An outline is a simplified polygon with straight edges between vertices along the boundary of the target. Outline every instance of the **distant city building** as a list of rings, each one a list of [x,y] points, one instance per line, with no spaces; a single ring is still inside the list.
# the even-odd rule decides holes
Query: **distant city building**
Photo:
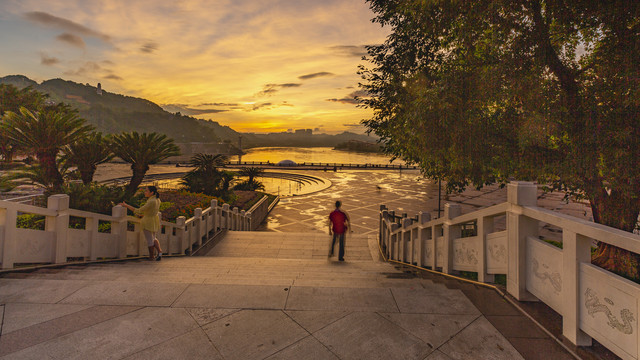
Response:
[[[102,95],[102,92],[101,83],[98,83],[97,86],[97,93],[98,95]]]
[[[296,129],[295,132],[295,134],[302,135],[312,135],[313,132],[312,129]]]

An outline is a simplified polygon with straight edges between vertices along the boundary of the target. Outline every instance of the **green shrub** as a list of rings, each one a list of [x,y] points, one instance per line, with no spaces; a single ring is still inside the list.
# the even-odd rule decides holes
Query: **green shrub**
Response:
[[[17,220],[16,224],[17,228],[29,229],[40,230],[45,230],[45,216],[41,215],[31,214],[20,214],[17,216]]]
[[[202,208],[203,210],[209,207],[212,200],[217,199],[220,206],[224,202],[218,198],[200,193],[194,193],[182,190],[178,191],[163,191],[160,195],[161,199],[170,205],[161,211],[163,220],[175,222],[175,221],[179,216],[183,216],[187,218],[193,217],[194,211],[197,208]]]

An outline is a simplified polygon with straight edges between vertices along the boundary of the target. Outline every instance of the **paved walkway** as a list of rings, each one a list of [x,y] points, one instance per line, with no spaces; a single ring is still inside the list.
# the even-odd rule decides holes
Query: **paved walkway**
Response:
[[[248,233],[231,233],[213,250],[217,257],[167,258],[160,262],[136,261],[41,270],[30,273],[5,275],[0,281],[0,300],[3,314],[0,353],[2,359],[354,359],[522,359],[521,355],[512,345],[461,291],[398,271],[392,265],[378,261],[374,240],[367,236],[351,236],[347,247],[348,261],[342,262],[326,258],[328,236],[321,234],[265,234],[269,238],[258,238]]]
[[[420,180],[416,172],[392,173],[388,172],[324,173],[335,185],[318,194],[285,199],[273,211],[262,235],[232,232],[211,251],[210,257],[186,257],[166,258],[160,262],[136,261],[38,270],[30,273],[5,274],[0,279],[0,359],[317,359],[568,359],[572,357],[494,292],[471,285],[458,288],[379,261],[375,240],[378,223],[377,214],[380,203],[412,215],[421,209],[434,213],[437,207],[437,186]],[[328,243],[326,217],[336,199],[342,199],[351,216],[355,232],[348,238],[345,263],[326,258]],[[503,202],[506,191],[489,187],[484,192],[463,194],[459,199],[465,212],[479,206],[471,202]],[[581,204],[569,204],[567,209],[579,213]]]

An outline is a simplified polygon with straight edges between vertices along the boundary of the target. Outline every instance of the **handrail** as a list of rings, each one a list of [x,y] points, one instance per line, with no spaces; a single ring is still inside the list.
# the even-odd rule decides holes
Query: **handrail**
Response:
[[[591,222],[564,214],[541,208],[527,206],[513,208],[512,211],[549,224],[592,238],[599,239],[604,242],[629,251],[640,254],[640,237],[636,234],[613,228],[600,224]]]
[[[69,258],[83,258],[87,261],[95,261],[100,258],[120,259],[144,256],[147,251],[141,232],[141,219],[133,216],[128,216],[125,208],[119,205],[112,208],[112,215],[96,213],[69,208],[69,195],[51,195],[47,200],[47,208],[0,200],[0,223],[5,225],[0,227],[0,261],[2,269],[13,269],[16,263],[27,264],[31,263],[42,264],[65,264]],[[183,255],[192,252],[193,248],[201,246],[208,239],[225,230],[244,231],[250,230],[252,222],[252,214],[235,208],[231,209],[228,204],[218,205],[217,200],[213,200],[207,209],[196,208],[192,218],[178,217],[175,223],[160,220],[160,223],[165,229],[156,235],[167,254]],[[31,213],[45,217],[45,231],[18,228],[17,220],[20,213]],[[88,220],[86,228],[69,228],[70,217],[84,218]],[[98,221],[111,222],[110,231],[99,231]],[[127,223],[135,224],[133,231],[127,229]]]
[[[563,317],[563,336],[575,345],[590,345],[592,337],[621,357],[627,359],[640,359],[640,339],[637,326],[640,312],[640,285],[591,264],[591,248],[595,241],[608,244],[640,254],[640,235],[616,229],[538,207],[536,186],[531,183],[514,182],[508,185],[508,202],[462,215],[458,204],[446,204],[444,216],[430,221],[429,214],[419,214],[417,220],[405,217],[398,225],[394,213],[382,205],[380,213],[379,245],[384,259],[445,274],[454,274],[460,271],[476,272],[479,282],[493,282],[496,274],[506,274],[507,292],[519,301],[538,300],[543,301]],[[540,240],[541,222],[561,229],[563,247],[559,248]],[[463,237],[462,227],[471,222],[475,224],[474,236]],[[496,217],[505,215],[506,230],[498,229],[495,223]]]

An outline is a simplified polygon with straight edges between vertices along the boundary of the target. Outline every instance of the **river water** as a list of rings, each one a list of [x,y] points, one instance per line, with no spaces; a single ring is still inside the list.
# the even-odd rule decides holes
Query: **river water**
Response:
[[[334,150],[330,147],[316,147],[308,148],[286,147],[259,147],[245,150],[246,154],[241,156],[241,161],[257,161],[277,163],[283,160],[291,160],[297,163],[327,163],[350,164],[372,164],[383,165],[385,164],[404,165],[404,161],[396,160],[392,162],[389,156],[376,153],[368,153],[352,152],[340,150]],[[230,159],[234,161],[238,160],[238,156],[234,156]]]
[[[330,147],[299,148],[295,147],[259,147],[245,150],[246,154],[242,156],[242,161],[249,161],[277,163],[283,160],[291,160],[297,163],[326,163],[349,164],[373,164],[382,165],[389,164],[400,165],[405,163],[398,160],[391,162],[390,157],[376,153],[362,153],[339,150],[334,150]],[[316,191],[330,186],[331,182],[324,177],[321,172],[313,176],[322,180],[312,183],[269,177],[261,177],[257,179],[264,184],[266,192],[285,196],[298,195]],[[105,163],[98,166],[94,179],[99,182],[110,179],[131,176],[130,164]],[[147,174],[158,174],[190,171],[190,168],[164,164],[151,165]],[[176,180],[151,180],[148,184],[155,184],[163,188],[178,187],[180,175],[176,175]],[[309,174],[305,171],[295,171],[283,168],[266,171],[280,173],[284,172],[302,175]],[[237,156],[230,157],[231,162],[239,160]]]

